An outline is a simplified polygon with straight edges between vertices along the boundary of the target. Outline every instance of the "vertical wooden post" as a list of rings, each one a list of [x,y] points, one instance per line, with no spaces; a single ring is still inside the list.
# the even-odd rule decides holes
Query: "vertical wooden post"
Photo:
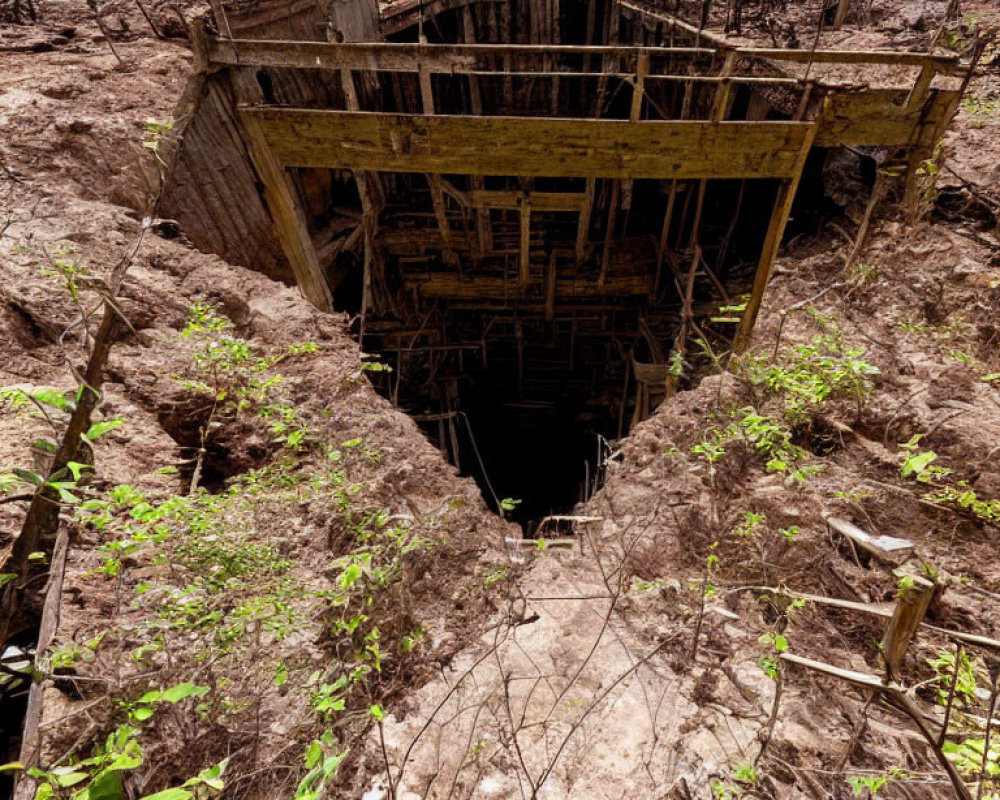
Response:
[[[443,244],[443,256],[446,263],[456,265],[460,262],[452,246],[451,231],[446,212],[442,182],[440,175],[428,173],[427,177],[431,192],[433,206],[439,230]],[[425,115],[432,116],[436,114],[430,71],[422,65],[419,74],[423,111]]]
[[[531,205],[529,196],[523,195],[520,202],[520,250],[519,273],[519,286],[522,290],[527,287],[530,277],[530,239]]]
[[[905,108],[907,112],[917,112],[924,103],[929,93],[930,87],[937,72],[936,67],[932,64],[925,64],[922,68],[905,102]]]
[[[934,593],[935,587],[933,583],[919,576],[909,578],[910,585],[901,587],[894,612],[885,632],[882,650],[886,668],[886,676],[889,681],[899,681],[901,677],[902,660],[911,641],[925,615]]]
[[[486,208],[478,208],[473,211],[476,221],[476,229],[479,255],[484,255],[493,249],[492,236],[490,221],[490,210]],[[470,105],[470,112],[476,116],[481,116],[483,112],[482,94],[478,75],[469,75]],[[476,44],[475,28],[470,6],[466,4],[463,8],[463,26],[465,43]],[[470,185],[475,190],[480,190],[486,187],[482,176],[470,176]]]
[[[586,252],[593,206],[596,182],[594,178],[588,178],[586,182],[585,194],[582,208],[580,212],[576,243],[576,260],[578,265],[582,263],[586,256]]]
[[[740,352],[749,346],[753,330],[787,222],[805,163],[819,127],[819,120],[823,118],[822,112],[808,131],[796,165],[794,176],[783,180],[778,191],[759,261],[751,294],[734,339],[734,351]]]
[[[650,58],[648,52],[640,52],[637,59],[636,75],[634,79],[632,100],[629,121],[635,123],[640,121],[644,97],[644,86],[646,75],[648,74]],[[623,181],[622,190],[622,209],[630,209],[632,197],[633,180],[629,178]]]
[[[545,291],[545,311],[544,313],[546,322],[551,322],[554,318],[554,311],[557,280],[557,260],[555,250],[551,254],[546,274]]]
[[[836,13],[833,22],[832,29],[837,30],[841,28],[846,21],[850,8],[850,0],[839,0]]]
[[[265,202],[277,237],[289,262],[298,285],[305,297],[320,310],[328,312],[333,311],[333,300],[308,229],[307,221],[294,183],[269,145],[258,120],[250,115],[237,115],[237,120],[254,167],[263,186]],[[258,103],[263,102],[262,92],[255,76],[246,70],[236,69],[231,72],[235,94],[244,102]]]
[[[613,239],[614,230],[616,225],[621,181],[616,179],[611,181],[611,194],[609,204],[607,229],[606,229],[598,284],[603,286],[606,281],[609,268],[610,253]]]
[[[671,226],[677,191],[677,179],[672,179],[658,245],[656,268],[654,286],[654,297],[658,295],[662,276],[662,267],[666,254],[669,231]]]
[[[729,51],[726,55],[720,74],[720,78],[713,101],[712,115],[711,119],[715,122],[720,122],[724,120],[728,112],[731,98],[731,74],[735,63],[736,55],[735,51]]]

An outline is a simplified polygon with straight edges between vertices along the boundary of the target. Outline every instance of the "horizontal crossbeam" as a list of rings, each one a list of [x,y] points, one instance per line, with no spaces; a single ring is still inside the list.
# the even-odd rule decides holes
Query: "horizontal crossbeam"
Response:
[[[257,123],[279,160],[286,166],[345,169],[361,171],[502,176],[661,179],[719,178],[787,178],[797,174],[799,154],[813,122],[629,122],[608,120],[495,117],[433,116],[256,107],[242,107],[239,113]]]
[[[209,44],[209,61],[218,65],[288,67],[308,69],[342,69],[396,72],[417,72],[422,68],[434,73],[465,73],[485,70],[498,72],[506,57],[515,61],[524,70],[534,63],[538,66],[569,56],[588,56],[634,64],[640,55],[652,58],[711,56],[719,52],[719,48],[566,45],[373,43],[338,43],[274,40],[232,40],[213,38]],[[741,57],[814,64],[861,64],[885,66],[930,67],[944,74],[952,72],[959,61],[956,56],[881,51],[807,50],[746,48],[725,48]],[[658,71],[652,70],[650,77],[656,78]]]

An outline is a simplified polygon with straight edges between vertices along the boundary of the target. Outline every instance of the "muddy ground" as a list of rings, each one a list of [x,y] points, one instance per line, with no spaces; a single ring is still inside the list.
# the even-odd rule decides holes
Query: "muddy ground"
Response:
[[[345,317],[319,315],[292,289],[194,250],[167,224],[141,234],[140,211],[157,182],[146,148],[147,118],[169,119],[192,59],[170,4],[147,3],[161,40],[130,3],[96,21],[84,2],[36,2],[37,20],[0,27],[0,259],[0,385],[72,389],[87,343],[79,327],[61,334],[97,296],[87,278],[130,256],[122,304],[132,326],[113,350],[99,416],[124,422],[97,442],[94,494],[125,483],[153,502],[186,492],[209,413],[194,389],[199,339],[183,335],[194,303],[210,303],[257,353],[282,355],[280,398],[308,418],[311,440],[301,452],[275,446],[272,430],[255,418],[219,416],[201,465],[218,485],[263,469],[252,502],[210,507],[225,542],[271,547],[290,582],[322,592],[336,590],[335,558],[351,551],[350,517],[330,483],[333,450],[360,496],[348,510],[378,508],[436,544],[403,558],[403,579],[376,606],[389,656],[383,671],[352,703],[385,707],[383,720],[361,713],[336,729],[354,747],[328,797],[834,798],[854,796],[851,781],[890,776],[879,797],[953,797],[949,781],[911,721],[842,681],[776,663],[779,650],[879,675],[884,617],[778,597],[773,586],[891,609],[901,581],[890,567],[844,546],[823,521],[825,512],[916,545],[908,566],[945,586],[929,616],[940,627],[1000,637],[999,523],[947,502],[926,500],[928,487],[900,474],[907,441],[923,433],[918,445],[984,500],[1000,498],[1000,381],[983,379],[1000,371],[1000,255],[996,235],[1000,83],[995,54],[988,54],[946,142],[938,190],[915,223],[904,218],[893,190],[878,207],[866,246],[845,270],[867,196],[848,197],[845,215],[788,244],[777,265],[750,355],[667,402],[622,442],[610,462],[607,484],[581,512],[602,518],[580,531],[572,547],[539,547],[511,556],[503,540],[518,530],[488,512],[473,482],[458,477],[408,419],[370,389]],[[336,662],[322,605],[293,594],[294,630],[262,635],[204,660],[205,642],[197,631],[171,629],[152,651],[161,600],[144,600],[138,587],[183,585],[186,553],[165,542],[166,563],[147,542],[108,572],[106,536],[92,524],[70,521],[67,575],[54,650],[85,649],[70,673],[44,679],[41,762],[92,749],[127,715],[121,701],[184,681],[208,684],[226,703],[180,705],[141,730],[146,763],[125,781],[129,798],[164,789],[229,756],[226,797],[292,797],[305,769],[301,753],[327,726],[314,712],[309,675]],[[791,430],[806,477],[768,468],[752,441],[733,439],[713,463],[693,450],[732,423],[734,410],[752,407],[772,420],[782,420],[788,399],[753,379],[754,358],[786,359],[818,340],[870,368],[871,389],[811,405]],[[0,424],[0,464],[31,465],[46,420],[6,399]],[[906,658],[905,677],[929,708],[941,682],[927,662],[953,649],[945,635],[923,630]],[[254,571],[224,603],[239,603],[289,585]],[[23,504],[0,505],[0,547],[8,547],[21,522]],[[961,4],[984,27],[996,11],[984,2]],[[986,653],[975,660],[980,689],[989,682]],[[79,304],[65,289],[68,274],[81,286]]]

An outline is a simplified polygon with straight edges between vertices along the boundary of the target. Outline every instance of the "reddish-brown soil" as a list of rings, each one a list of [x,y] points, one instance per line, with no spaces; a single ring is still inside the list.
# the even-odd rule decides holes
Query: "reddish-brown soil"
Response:
[[[411,422],[370,389],[344,317],[318,314],[292,289],[150,231],[133,255],[121,303],[134,329],[113,350],[99,415],[125,421],[96,446],[99,487],[126,483],[155,498],[183,488],[170,467],[189,464],[198,443],[199,402],[177,377],[191,374],[193,343],[181,335],[192,302],[211,302],[261,354],[307,341],[317,348],[281,362],[285,398],[311,413],[317,440],[334,448],[360,438],[371,454],[349,465],[369,504],[410,519],[438,546],[409,561],[403,587],[380,612],[388,624],[424,626],[424,644],[377,689],[388,713],[380,739],[371,727],[329,797],[377,796],[386,757],[393,765],[397,797],[710,797],[713,779],[748,798],[850,797],[846,776],[882,775],[899,768],[911,778],[891,782],[879,796],[941,798],[952,791],[919,734],[903,718],[840,682],[787,667],[777,717],[770,720],[776,690],[756,662],[776,652],[761,636],[780,631],[794,653],[851,669],[877,673],[884,619],[810,603],[791,612],[765,600],[759,587],[778,586],[865,603],[893,603],[900,579],[838,544],[821,516],[833,512],[873,532],[907,538],[946,589],[930,613],[935,625],[1000,637],[998,525],[920,498],[924,487],[900,476],[903,444],[913,436],[984,499],[1000,498],[1000,382],[982,379],[1000,371],[1000,265],[996,216],[1000,208],[1000,81],[996,51],[988,51],[945,145],[939,192],[924,220],[910,225],[889,193],[855,265],[843,270],[867,197],[852,197],[847,216],[789,244],[779,261],[756,333],[755,354],[807,344],[817,336],[838,337],[880,370],[863,408],[846,399],[824,404],[795,434],[817,472],[800,485],[766,469],[751,447],[737,443],[711,468],[690,449],[744,405],[780,418],[780,402],[728,373],[668,400],[621,445],[604,488],[583,511],[603,517],[580,550],[538,549],[527,568],[508,559],[503,540],[513,529],[487,511],[473,483],[457,476]],[[80,308],[60,286],[57,262],[101,276],[138,241],[140,209],[154,182],[142,144],[148,118],[169,119],[191,61],[184,39],[156,39],[132,3],[109,4],[102,33],[83,0],[36,0],[37,21],[13,26],[0,2],[0,385],[71,387],[84,353],[78,332],[59,342]],[[303,750],[320,729],[302,693],[281,690],[254,663],[298,664],[300,678],[335,661],[318,618],[281,643],[242,650],[210,681],[239,686],[231,695],[249,708],[200,718],[190,709],[142,733],[148,763],[129,792],[158,791],[227,755],[234,756],[226,797],[292,797]],[[152,611],[121,600],[161,568],[144,563],[116,578],[100,575],[99,536],[74,524],[57,643],[85,642],[104,629],[113,633],[73,680],[45,683],[44,759],[99,741],[122,713],[112,699],[133,687],[208,678],[179,634],[149,663],[129,658]],[[345,549],[333,496],[305,488],[300,495],[266,489],[261,514],[238,521],[255,541],[275,544],[304,585],[329,586],[331,559]],[[215,436],[215,466],[232,476],[285,459],[266,429],[244,418]],[[31,465],[31,444],[46,422],[7,404],[0,415],[0,464]],[[905,2],[882,28],[847,31],[826,46],[884,45],[917,34]],[[912,684],[931,677],[926,660],[951,647],[941,635],[922,633],[906,659]],[[18,532],[23,504],[0,505],[0,553]],[[961,4],[967,27],[995,24],[997,10],[983,0]],[[181,34],[172,3],[145,2],[163,34]],[[756,786],[733,782],[733,766],[752,761],[769,735]],[[746,511],[767,518],[753,538],[734,534]],[[295,468],[301,475],[324,470],[322,451],[312,450]],[[700,608],[708,556],[715,594]],[[97,297],[84,280],[83,307]]]

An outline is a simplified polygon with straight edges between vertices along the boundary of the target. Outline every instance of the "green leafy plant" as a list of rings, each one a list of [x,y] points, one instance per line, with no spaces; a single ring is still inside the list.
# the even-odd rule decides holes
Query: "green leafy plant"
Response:
[[[864,358],[866,354],[865,349],[846,347],[839,333],[834,332],[815,337],[810,343],[792,347],[776,360],[767,355],[750,356],[736,363],[738,372],[756,389],[782,396],[785,400],[785,415],[791,423],[800,423],[808,418],[810,409],[816,407],[829,400],[844,398],[854,401],[859,413],[870,398],[873,387],[873,377],[879,374],[879,369]]]
[[[755,785],[758,781],[758,774],[752,763],[739,763],[734,766],[732,772],[734,780],[740,783],[751,785]]]
[[[875,797],[882,788],[892,781],[902,776],[903,773],[899,770],[895,769],[888,774],[882,775],[869,775],[847,776],[845,780],[851,788],[855,797],[860,797],[866,790],[870,797]]]

